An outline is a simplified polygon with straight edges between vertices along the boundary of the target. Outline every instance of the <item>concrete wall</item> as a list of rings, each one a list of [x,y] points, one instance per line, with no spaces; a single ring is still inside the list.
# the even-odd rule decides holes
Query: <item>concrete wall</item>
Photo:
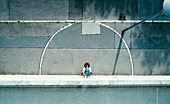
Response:
[[[31,0],[0,0],[0,20],[52,20],[65,20],[70,19],[68,20],[81,19],[79,20],[86,19],[86,20],[93,19],[99,19],[99,20],[103,19],[114,20],[118,20],[121,14],[125,15],[127,20],[134,20],[143,19],[158,12],[162,10],[162,5],[164,0],[112,0],[61,0]],[[165,16],[158,17],[154,19],[163,20],[169,20],[169,18],[164,15]]]
[[[169,96],[170,97],[169,91],[170,93],[170,88],[168,87],[115,87],[109,88],[105,87],[93,88],[84,88],[86,87],[80,88],[66,88],[46,87],[37,87],[27,88],[21,87],[15,88],[11,87],[3,88],[4,87],[0,88],[0,95],[1,97],[0,104],[8,103],[9,104],[45,104],[49,103],[51,104],[55,102],[62,104],[68,103],[73,104],[86,104],[90,102],[91,103],[104,104],[114,104],[112,103],[121,104],[137,104],[135,103],[142,104],[169,104],[170,102]],[[84,94],[87,93],[91,95]]]
[[[45,56],[42,68],[42,74],[80,74],[84,64],[87,60],[91,63],[94,74],[131,74],[131,66],[128,53],[124,44],[122,44],[118,61],[115,69],[113,69],[116,56],[119,46],[120,37],[111,30],[100,25],[100,34],[82,35],[82,27],[81,23],[76,23],[70,27],[59,33],[50,43]],[[53,20],[92,19],[112,19],[119,20],[119,14],[125,13],[128,20],[135,20],[142,19],[161,10],[162,0],[133,0],[120,2],[120,0],[63,0],[59,2],[52,0],[43,0],[39,1],[35,0],[0,0],[0,20]],[[39,63],[42,50],[51,35],[64,26],[66,26],[70,23],[12,23],[0,22],[0,74],[38,74]],[[147,75],[154,74],[170,74],[170,30],[169,32],[170,22],[151,22],[149,23],[144,23],[126,32],[124,37],[131,51],[134,62],[134,73],[137,74]],[[130,22],[116,22],[112,23],[104,23],[107,25],[115,29],[120,33],[125,28],[135,23]],[[169,20],[169,17],[161,16],[155,19],[164,20]]]

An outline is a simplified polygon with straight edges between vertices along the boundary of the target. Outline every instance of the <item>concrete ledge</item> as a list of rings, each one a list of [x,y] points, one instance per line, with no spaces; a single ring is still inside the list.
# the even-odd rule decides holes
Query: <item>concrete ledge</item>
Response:
[[[170,76],[93,76],[89,78],[83,78],[82,76],[74,75],[69,75],[71,76],[65,75],[0,75],[0,87],[49,87],[81,87],[86,86],[86,87],[90,86],[97,87],[104,86],[108,87],[121,86],[170,86]]]

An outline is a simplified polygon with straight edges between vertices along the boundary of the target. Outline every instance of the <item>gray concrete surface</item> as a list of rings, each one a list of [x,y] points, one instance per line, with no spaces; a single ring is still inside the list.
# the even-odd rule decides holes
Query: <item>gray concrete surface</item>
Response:
[[[115,25],[117,26],[115,27],[116,31],[118,31],[121,35],[122,30],[132,25],[131,23],[120,23]],[[130,46],[130,42],[131,44],[130,40],[131,34],[131,30],[127,31],[126,31],[123,38],[124,38],[128,46],[129,48]],[[120,39],[120,38],[116,33],[115,35],[115,48],[122,48],[126,48],[124,43],[122,41],[122,43],[121,47],[119,47]],[[114,27],[113,26],[113,28],[114,28]]]
[[[51,35],[64,25],[68,25],[66,24],[61,24],[61,26],[58,24],[52,24],[47,24],[49,23],[41,25],[41,24],[37,25],[33,24],[21,24],[21,27],[18,23],[15,28],[14,24],[8,24],[4,24],[0,25],[6,27],[2,27],[1,36],[0,38],[1,42],[0,47],[4,47],[2,48],[9,47],[21,47],[25,48],[40,47],[42,48]],[[109,49],[118,48],[120,37],[112,31],[106,28],[107,27],[100,26],[101,30],[101,35],[86,35],[82,36],[82,24],[78,23],[67,29],[65,31],[61,31],[52,41],[49,46],[49,47],[62,48],[104,48]],[[140,26],[136,28],[131,32],[131,30],[127,31],[125,34],[124,38],[126,41],[129,47],[133,48],[142,49],[140,48],[149,49],[165,49],[169,48],[170,44],[169,31],[167,31],[169,27],[169,23],[165,24],[160,23],[156,23],[155,27],[149,23],[148,24]],[[116,29],[120,34],[122,29],[127,28],[125,27],[130,26],[129,23],[116,23],[116,27],[115,25],[111,26],[115,29]],[[123,43],[121,48],[125,48],[124,44]],[[153,27],[150,29],[145,29],[149,27]],[[29,25],[29,28],[25,27]],[[51,27],[46,27],[49,25]],[[39,26],[37,27],[33,28],[35,27],[33,26]],[[11,37],[6,37],[8,36],[13,36]],[[37,37],[37,36],[41,36],[42,37]]]
[[[71,27],[60,32],[51,42],[49,46],[45,55],[43,66],[43,74],[80,74],[84,63],[88,61],[92,64],[95,74],[112,74],[113,71],[116,74],[131,74],[131,70],[129,58],[127,51],[122,43],[121,51],[118,62],[116,70],[113,70],[115,58],[117,53],[117,47],[119,43],[119,39],[117,35],[110,30],[105,27],[100,26],[101,35],[82,35],[82,27],[81,23],[76,23]],[[2,28],[0,32],[1,33],[0,40],[0,53],[1,51],[0,60],[1,64],[0,69],[0,74],[38,74],[39,63],[42,50],[48,40],[50,35],[56,31],[61,27],[68,24],[68,23],[29,23],[20,24],[18,23],[1,23]],[[169,33],[168,29],[169,27],[169,23],[146,23],[139,26],[129,31],[125,35],[125,39],[131,49],[132,55],[134,62],[134,70],[135,74],[151,75],[152,74],[170,74],[169,53]],[[130,25],[130,23],[122,23],[117,22],[113,23],[105,23],[114,28],[120,33],[122,28]]]
[[[166,23],[161,23],[157,22],[159,23],[145,23],[138,26],[133,29],[132,28],[131,37],[131,48],[138,48],[142,49],[140,48],[147,49],[169,49],[170,43],[170,34],[168,30],[169,30],[170,24],[168,23],[164,24]]]
[[[82,7],[83,11],[83,19],[88,20],[97,20],[95,19],[100,20],[103,18],[104,10],[104,0],[83,0],[83,9]]]
[[[109,29],[105,28],[107,27],[99,26],[101,27],[100,32],[101,30],[101,35],[82,35],[82,27],[81,23],[77,23],[72,26],[57,34],[51,42],[49,46],[49,47],[54,48],[72,48],[81,49],[79,48],[87,49],[91,48],[93,49],[97,48],[101,49],[113,49],[114,47],[115,42],[114,39],[114,32]],[[50,37],[41,36],[39,37],[34,34],[35,32],[34,31],[33,33],[28,35],[33,35],[34,36],[14,36],[10,37],[2,36],[0,38],[1,42],[0,43],[0,47],[6,48],[9,47],[13,47],[17,48],[20,47],[24,48],[39,47],[43,48]],[[57,31],[57,27],[56,30],[52,30],[55,31]],[[38,32],[37,34],[39,34]]]
[[[83,6],[83,0],[69,0],[69,20],[80,20],[78,19],[82,20],[83,18],[83,8],[82,10]]]
[[[47,88],[42,87],[36,88],[38,87],[28,88],[22,88],[24,87],[17,88],[10,87],[6,88],[0,88],[0,95],[1,97],[0,104],[8,103],[9,104],[45,104],[49,103],[50,104],[57,103],[64,104],[69,102],[69,104],[85,104],[89,103],[106,104],[114,104],[112,103],[121,104],[137,104],[135,103],[142,104],[169,104],[170,102],[169,96],[170,88],[168,87],[127,87],[101,88],[61,88],[45,87]]]
[[[131,48],[146,49],[169,49],[170,47],[170,40],[169,36],[168,38],[166,37],[160,37],[162,38],[158,37],[148,37],[150,38],[146,37],[133,37],[132,41]]]
[[[19,36],[23,37],[24,36],[50,36],[56,32],[58,30],[69,24],[67,23],[0,23],[0,28],[1,28],[0,32],[0,36],[15,36],[19,37]]]
[[[9,20],[9,0],[0,0],[0,20]]]
[[[19,37],[11,36],[7,37],[5,36],[1,36],[0,39],[1,40],[0,43],[0,47],[3,48],[43,48],[47,42],[49,38],[50,37],[35,37],[37,36],[33,37],[30,36],[26,37],[28,36],[22,37],[24,36]]]
[[[170,76],[94,76],[94,75],[90,78],[82,78],[82,76],[65,76],[61,75],[57,76],[41,75],[42,76],[32,75],[21,76],[19,75],[0,75],[1,79],[0,80],[0,104],[8,103],[9,104],[36,104],[57,103],[64,104],[69,102],[71,104],[87,104],[87,103],[110,104],[116,103],[117,104],[137,104],[135,103],[142,104],[169,104],[170,100],[169,98],[170,96]]]
[[[40,0],[42,1],[33,0],[29,1],[25,0],[10,0],[10,19],[13,20],[30,20],[28,19],[38,20],[51,19],[49,20],[60,19],[58,20],[68,19],[69,7],[69,0],[56,1],[54,0]]]
[[[32,48],[34,49],[28,48],[18,48],[20,49],[16,48],[0,48],[0,54],[1,52],[0,61],[0,73],[3,74],[38,74],[38,66],[39,62],[42,49],[38,49]]]
[[[131,67],[128,54],[123,43],[122,45],[116,70],[113,70],[113,67],[120,38],[110,30],[100,25],[101,35],[82,35],[81,24],[75,24],[71,27],[59,33],[50,44],[45,55],[42,70],[42,76],[33,75],[39,73],[39,64],[41,53],[45,44],[51,35],[64,26],[70,24],[68,23],[15,23],[0,22],[0,74],[7,74],[6,76],[0,75],[0,104],[8,103],[9,104],[39,104],[56,103],[85,104],[89,103],[108,104],[169,104],[170,90],[170,80],[169,76],[170,72],[170,30],[169,32],[170,22],[155,22],[145,23],[136,27],[131,30],[126,32],[124,37],[132,53],[134,64],[134,75],[159,75],[157,76],[95,76],[98,75],[111,75],[112,73],[120,75],[126,75],[131,74]],[[130,0],[126,1],[122,0],[45,0],[38,1],[36,0],[0,0],[0,20],[73,20],[77,19],[84,20],[98,19],[111,20],[118,20],[121,14],[125,15],[127,20],[141,20],[157,12],[162,10],[162,6],[163,0]],[[94,74],[91,78],[88,79],[77,76],[82,72],[83,64],[87,61],[91,63],[92,70]],[[122,29],[133,24],[132,22],[124,22],[117,21],[113,23],[104,23],[116,29],[120,34]],[[163,15],[156,18],[153,20],[170,20],[167,16]],[[58,76],[45,76],[47,75],[60,75]],[[28,76],[19,76],[25,74]],[[78,75],[76,76],[67,76],[69,75]],[[159,76],[161,75],[168,75],[166,76]]]
[[[61,19],[59,20],[68,19],[72,20],[79,19],[83,19],[87,20],[92,19],[92,20],[96,19],[100,20],[102,19],[115,20],[119,20],[120,15],[122,14],[126,16],[126,20],[134,20],[143,19],[157,12],[162,10],[162,8],[163,0],[156,0],[158,1],[149,0],[145,1],[141,0],[130,0],[126,1],[122,0],[61,0],[43,0],[39,1],[35,0],[28,1],[24,0],[1,0],[0,9],[1,10],[0,15],[0,20],[37,20],[41,19],[45,20],[49,19],[52,20]],[[159,20],[170,20],[167,16],[163,15],[156,18],[154,19]]]
[[[132,54],[134,62],[134,66],[135,72],[133,73],[137,74],[146,75],[146,74],[150,75],[155,74],[162,74],[169,75],[170,73],[170,57],[169,52],[170,50],[168,49],[131,49]]]
[[[122,0],[104,0],[104,19],[110,19],[119,20],[119,16],[122,14],[124,14],[125,15],[127,20],[132,20],[137,19],[138,15],[139,14],[137,14],[139,10],[138,7],[138,0],[130,0],[126,1]]]
[[[143,19],[148,17],[149,16],[153,14],[155,14],[162,10],[163,5],[162,5],[164,0],[159,0],[155,1],[151,0],[138,0],[138,19]],[[164,16],[160,16],[153,19],[156,20],[162,20],[166,19],[169,20],[170,18],[166,17],[168,16],[162,15]]]
[[[75,74],[79,75],[81,72],[83,68],[83,64],[87,61],[91,63],[94,74],[112,74],[113,70],[114,60],[116,56],[115,55],[116,50],[104,49],[47,49],[47,54],[46,52],[45,56],[42,69],[42,73],[45,74],[67,74],[67,75],[71,74]],[[42,50],[41,48],[26,48],[22,49],[18,48],[1,48],[0,51],[1,54],[0,59],[1,66],[0,67],[0,73],[3,74],[38,74],[40,57]],[[126,50],[124,49],[125,50],[121,50],[119,59],[117,67],[114,71],[115,74],[131,74],[131,68],[128,54]],[[106,57],[101,57],[104,56]]]
[[[119,58],[116,70],[114,71],[113,68],[114,63],[117,50],[115,49],[107,49],[109,50],[103,49],[47,49],[47,53],[45,55],[44,61],[42,69],[43,74],[78,74],[82,71],[83,65],[84,62],[89,61],[92,65],[92,69],[95,75],[96,74],[112,74],[113,71],[115,74],[131,74],[131,68],[128,54],[126,50],[127,49],[121,49]],[[0,48],[1,56],[0,60],[1,64],[0,68],[1,74],[38,74],[38,72],[40,57],[42,50],[43,49],[34,48],[30,49],[30,48],[25,49],[11,48],[13,49],[5,48]],[[134,73],[137,74],[143,75],[162,74],[166,74],[164,75],[170,74],[169,65],[170,60],[169,57],[169,49],[131,49],[132,54],[134,62]],[[105,57],[100,57],[103,56]]]
[[[100,25],[100,35],[82,35],[82,27],[81,23],[76,23],[71,27],[60,32],[50,43],[46,53],[43,65],[43,74],[79,74],[82,69],[82,64],[89,60],[92,65],[96,74],[111,74],[113,71],[116,74],[131,74],[129,58],[125,47],[123,43],[121,47],[121,52],[116,70],[113,70],[113,67],[119,43],[120,37],[112,31]],[[119,0],[79,0],[67,0],[59,1],[52,0],[48,1],[46,0],[39,1],[33,0],[29,1],[21,0],[0,0],[0,20],[38,20],[43,20],[72,19],[70,20],[79,19],[91,19],[118,20],[121,13],[125,14],[127,20],[135,20],[142,19],[161,10],[162,6],[163,0],[156,1],[150,0],[146,1],[138,0],[131,0],[127,1]],[[41,53],[50,36],[62,27],[70,24],[66,22],[60,23],[51,23],[47,22],[41,23],[9,23],[0,21],[0,26],[0,74],[38,74],[38,69]],[[170,46],[170,23],[163,21],[161,22],[148,22],[140,25],[126,32],[124,37],[131,51],[134,62],[134,68],[135,74],[151,75],[152,74],[170,74],[169,52]],[[113,23],[104,23],[117,30],[121,34],[121,30],[135,23],[133,22],[116,21]],[[169,17],[161,16],[154,19],[163,20],[169,20]],[[69,70],[71,65],[75,65]]]
[[[116,55],[117,50],[111,49],[58,49],[48,49],[44,59],[44,62],[42,68],[42,74],[50,74],[65,75],[80,74],[83,68],[83,64],[86,62],[90,62],[91,63],[92,71],[97,75],[101,75],[103,74],[110,75],[114,72],[116,74],[131,74],[131,66],[129,58],[129,56],[126,49],[120,51],[120,53],[119,60],[117,65],[116,70],[113,70],[114,63]]]
[[[139,25],[135,27],[131,30],[131,34],[134,36],[139,37],[170,37],[170,33],[169,30],[170,26],[170,22],[146,22],[144,23]]]

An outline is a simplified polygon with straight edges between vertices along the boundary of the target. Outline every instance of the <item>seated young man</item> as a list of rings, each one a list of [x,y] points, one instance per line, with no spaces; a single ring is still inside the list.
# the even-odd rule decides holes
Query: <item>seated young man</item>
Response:
[[[90,65],[90,63],[86,62],[84,65],[83,72],[82,70],[82,75],[86,78],[87,78],[92,75],[92,71]]]

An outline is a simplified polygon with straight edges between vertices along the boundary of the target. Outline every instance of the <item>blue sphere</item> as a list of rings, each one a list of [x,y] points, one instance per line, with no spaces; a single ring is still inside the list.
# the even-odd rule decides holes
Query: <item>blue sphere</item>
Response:
[[[165,0],[163,4],[163,10],[166,15],[170,16],[170,0]]]

